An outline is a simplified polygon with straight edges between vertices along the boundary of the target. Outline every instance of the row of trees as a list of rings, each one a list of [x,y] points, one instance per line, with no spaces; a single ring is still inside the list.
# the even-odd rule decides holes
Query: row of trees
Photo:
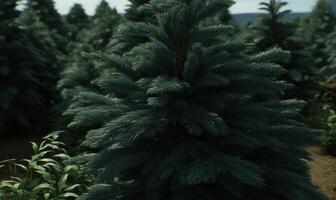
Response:
[[[317,102],[312,99],[325,97],[333,84],[335,57],[335,17],[327,0],[320,0],[311,14],[292,22],[284,21],[283,17],[290,13],[285,2],[273,0],[261,4],[261,9],[267,12],[259,20],[240,29],[233,20],[229,12],[233,2],[228,0],[133,0],[124,15],[120,15],[103,0],[97,8],[95,16],[88,16],[79,4],[74,5],[69,14],[64,17],[57,13],[51,0],[28,0],[27,6],[21,13],[15,9],[17,0],[9,0],[0,2],[0,29],[1,54],[0,67],[0,109],[0,131],[8,131],[16,128],[36,130],[63,129],[62,139],[69,145],[81,145],[75,152],[76,156],[70,161],[83,166],[83,173],[95,176],[90,192],[80,197],[87,200],[128,199],[184,199],[217,199],[318,200],[326,199],[311,182],[306,161],[309,157],[303,148],[315,142],[321,131],[306,127],[302,121],[311,121],[311,109],[305,108],[303,117],[301,110],[306,103],[297,99],[306,100],[312,105]],[[328,124],[328,148],[335,148],[333,126],[331,117]],[[55,121],[50,118],[51,108],[57,113],[61,113]],[[329,99],[324,100],[333,107]]]
[[[1,53],[0,66],[0,132],[13,134],[18,133],[44,133],[51,130],[55,123],[57,112],[60,111],[62,97],[67,98],[63,91],[70,84],[74,84],[72,79],[69,84],[64,80],[59,83],[59,89],[57,89],[57,83],[61,77],[65,79],[69,73],[68,71],[74,71],[73,75],[80,75],[69,65],[76,65],[74,62],[81,59],[80,52],[84,50],[91,51],[104,48],[107,44],[115,28],[121,19],[121,17],[115,9],[111,9],[107,3],[103,1],[96,10],[96,14],[92,17],[87,16],[83,8],[77,3],[66,17],[61,16],[56,10],[52,0],[28,0],[24,10],[19,12],[17,9],[18,0],[8,0],[0,2],[0,19],[1,23],[0,30]],[[78,73],[85,73],[80,68]],[[91,76],[90,72],[87,76]],[[62,96],[58,93],[62,92]]]

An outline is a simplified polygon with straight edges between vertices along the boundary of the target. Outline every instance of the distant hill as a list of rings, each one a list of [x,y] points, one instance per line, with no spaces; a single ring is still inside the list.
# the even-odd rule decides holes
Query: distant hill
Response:
[[[256,21],[258,17],[262,16],[264,14],[258,13],[243,13],[239,14],[233,14],[233,17],[236,22],[240,25],[243,25],[250,21],[252,21],[252,22]],[[298,17],[301,17],[308,14],[309,13],[293,13],[283,18],[286,20],[290,21]],[[335,0],[335,4],[336,4],[336,0]]]
[[[233,14],[233,17],[235,20],[239,25],[243,25],[250,21],[254,22],[259,16],[263,16],[262,15],[261,13],[243,13],[239,14]],[[298,17],[301,17],[309,13],[293,13],[289,15],[284,19],[290,21]],[[336,16],[336,0],[330,0],[330,2],[335,13]]]

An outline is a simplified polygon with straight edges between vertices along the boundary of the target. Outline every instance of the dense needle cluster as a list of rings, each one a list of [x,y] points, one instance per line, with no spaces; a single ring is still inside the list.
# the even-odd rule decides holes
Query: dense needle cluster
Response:
[[[196,0],[162,1],[157,0],[139,7],[140,10],[155,14],[156,19],[150,23],[137,22],[125,25],[124,30],[131,27],[133,32],[124,32],[124,37],[134,41],[140,38],[147,38],[134,46],[130,45],[127,51],[121,54],[107,53],[92,54],[92,58],[107,68],[96,82],[103,92],[79,92],[77,106],[67,111],[74,116],[71,126],[95,127],[89,131],[83,144],[98,151],[98,153],[87,155],[89,161],[86,171],[97,175],[97,186],[83,199],[161,199],[223,199],[312,200],[325,199],[310,182],[307,167],[304,159],[308,158],[302,146],[310,141],[315,131],[306,127],[296,120],[302,102],[294,100],[280,100],[278,95],[290,86],[284,82],[275,80],[283,73],[282,67],[272,63],[289,58],[287,53],[275,48],[256,54],[251,54],[248,46],[241,41],[225,41],[227,29],[224,25],[200,26],[204,20],[217,14],[221,8],[228,6],[232,2],[215,0],[207,1]]]

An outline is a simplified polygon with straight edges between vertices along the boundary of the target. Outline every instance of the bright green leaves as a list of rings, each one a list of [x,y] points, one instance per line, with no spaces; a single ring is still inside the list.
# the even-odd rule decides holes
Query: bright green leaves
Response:
[[[4,180],[0,181],[0,193],[3,195],[4,199],[16,199],[20,200],[31,199],[51,200],[55,199],[62,200],[71,200],[78,197],[82,193],[86,191],[85,185],[89,182],[88,177],[84,177],[80,174],[81,168],[76,165],[65,164],[64,162],[69,160],[70,157],[64,149],[64,144],[58,141],[59,133],[53,133],[43,138],[45,139],[39,145],[32,142],[32,147],[34,151],[32,158],[23,160],[23,164],[18,163],[15,159],[0,162],[4,166],[8,166],[12,177],[8,180]]]

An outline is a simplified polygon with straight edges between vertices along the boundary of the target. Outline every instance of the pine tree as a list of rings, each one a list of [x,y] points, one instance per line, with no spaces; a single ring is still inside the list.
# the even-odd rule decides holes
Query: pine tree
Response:
[[[336,24],[336,18],[333,11],[329,0],[318,0],[312,12],[308,15],[306,20],[309,31],[310,32],[306,32],[306,36],[308,36],[310,40],[315,40],[326,36],[333,31],[334,28]]]
[[[27,10],[19,16],[19,12],[15,9],[17,0],[0,1],[0,44],[1,48],[0,71],[0,132],[18,132],[24,129],[25,133],[32,131],[40,131],[43,129],[47,129],[50,125],[47,120],[49,115],[49,110],[54,102],[55,98],[53,94],[57,78],[58,56],[59,54],[47,28],[33,13]]]
[[[313,64],[312,56],[312,52],[307,49],[309,47],[308,43],[299,36],[296,23],[283,20],[284,17],[288,15],[291,11],[282,9],[287,5],[287,2],[275,0],[271,0],[268,2],[264,2],[259,5],[261,5],[260,10],[266,11],[266,14],[261,17],[256,23],[250,26],[248,37],[252,38],[254,42],[259,50],[266,50],[271,48],[278,47],[288,51],[291,53],[291,58],[289,62],[285,61],[281,61],[277,64],[281,64],[287,71],[281,78],[281,79],[293,84],[296,87],[286,92],[289,98],[311,99],[314,94],[316,89],[314,85],[315,85],[316,74],[318,70]]]
[[[93,83],[96,78],[100,76],[101,69],[94,66],[92,62],[82,55],[86,52],[91,52],[97,50],[104,50],[108,44],[110,39],[113,35],[122,17],[117,13],[116,9],[111,9],[108,3],[104,0],[96,7],[96,12],[88,24],[88,28],[85,28],[78,32],[77,39],[70,43],[68,48],[70,53],[65,68],[61,74],[61,78],[58,83],[58,90],[60,91],[63,101],[58,106],[59,116],[68,108],[72,108],[77,106],[77,102],[74,98],[79,92],[88,91],[97,91],[99,88]],[[77,127],[68,125],[71,121],[71,117],[62,116],[58,122],[57,129],[66,130],[65,133],[71,132],[73,134],[64,134],[67,144],[78,144],[83,138],[87,131],[87,127]]]
[[[66,17],[66,20],[70,27],[69,26],[70,32],[70,37],[72,41],[77,39],[78,33],[88,26],[89,20],[89,18],[86,13],[84,9],[81,4],[74,4],[72,8],[70,10]]]
[[[145,21],[148,16],[145,15],[145,13],[141,12],[138,8],[150,2],[150,0],[130,0],[131,4],[130,4],[128,9],[126,11],[126,15],[125,13],[126,18],[132,21],[137,22]]]
[[[333,89],[335,88],[336,78],[335,74],[336,72],[336,27],[335,30],[326,37],[326,46],[325,53],[329,56],[328,59],[328,64],[322,68],[321,73],[321,78],[320,76],[321,81],[328,85],[326,86],[331,88],[329,89]]]
[[[94,48],[98,50],[102,49],[107,46],[113,34],[121,19],[121,17],[118,13],[116,9],[111,9],[111,8],[108,3],[104,0],[101,1],[101,2],[96,9],[95,15],[93,17],[89,33],[86,37],[88,39],[84,42],[91,44]]]
[[[96,92],[80,92],[81,106],[74,112],[75,116],[72,125],[78,126],[95,127],[89,132],[83,144],[100,151],[87,157],[90,161],[86,169],[86,173],[97,174],[97,182],[110,185],[97,185],[90,194],[86,195],[82,199],[107,200],[117,199],[204,200],[226,199],[247,200],[326,200],[310,182],[306,163],[307,155],[302,146],[311,140],[311,134],[317,133],[295,120],[302,103],[294,100],[279,100],[277,95],[289,86],[285,83],[274,79],[282,73],[281,67],[271,62],[288,58],[288,54],[277,49],[252,55],[248,55],[248,46],[240,41],[232,42],[224,40],[227,28],[221,25],[208,27],[200,26],[202,21],[217,14],[221,8],[228,6],[229,2],[221,0],[178,0],[168,8],[156,10],[155,0],[147,5],[146,9],[156,11],[157,23],[132,23],[135,32],[125,32],[128,38],[148,36],[148,41],[138,45],[121,55],[105,53],[91,55],[111,68],[110,72],[101,77],[97,82],[104,92],[100,94]],[[86,155],[77,159],[83,162]]]
[[[57,31],[58,34],[64,35],[66,34],[66,30],[64,22],[61,15],[59,14],[55,8],[53,0],[28,0],[27,3],[27,8],[32,10],[38,15],[39,19],[51,29]]]
[[[329,64],[328,61],[328,56],[325,52],[326,45],[325,42],[325,38],[332,32],[335,27],[336,23],[336,18],[333,11],[329,0],[318,0],[318,1],[313,10],[308,16],[302,19],[301,28],[301,36],[306,39],[311,46],[310,48],[312,49],[316,67],[321,68]]]

